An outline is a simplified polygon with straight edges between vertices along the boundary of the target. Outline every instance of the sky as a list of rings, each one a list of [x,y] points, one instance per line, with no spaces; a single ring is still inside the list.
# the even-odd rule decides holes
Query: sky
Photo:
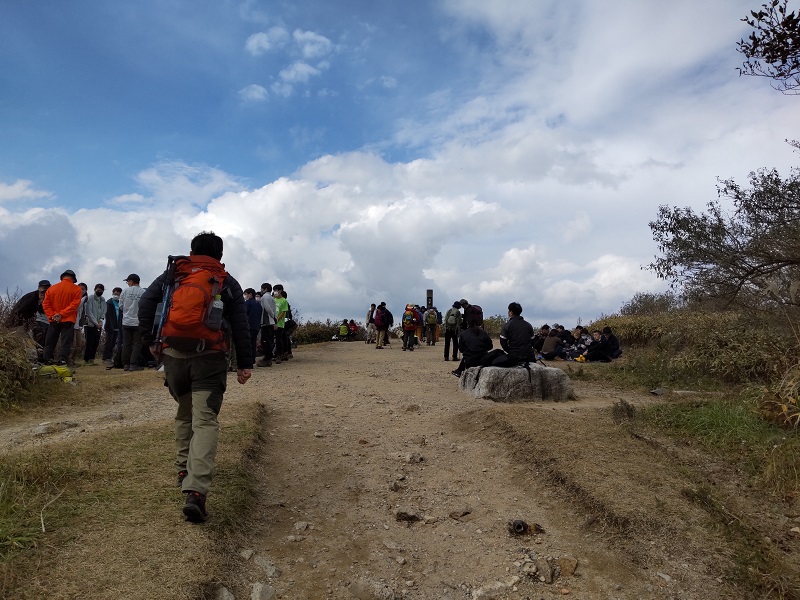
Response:
[[[244,287],[283,282],[299,320],[362,318],[371,302],[386,301],[396,314],[408,302],[424,304],[428,288],[442,312],[461,297],[481,306],[486,316],[506,313],[508,303],[516,300],[531,323],[586,324],[617,311],[637,293],[665,291],[668,285],[645,268],[658,253],[649,226],[661,204],[702,209],[717,197],[718,178],[746,183],[749,172],[768,166],[786,175],[798,157],[784,140],[799,138],[800,99],[776,92],[765,78],[739,77],[736,42],[750,32],[741,20],[760,1],[548,0],[310,0],[303,3],[253,0],[142,0],[122,2],[36,0],[0,3],[0,290],[13,296],[72,268],[87,285],[123,286],[128,273],[139,273],[145,286],[165,269],[167,255],[187,254],[192,236],[210,229],[224,238],[226,268]]]

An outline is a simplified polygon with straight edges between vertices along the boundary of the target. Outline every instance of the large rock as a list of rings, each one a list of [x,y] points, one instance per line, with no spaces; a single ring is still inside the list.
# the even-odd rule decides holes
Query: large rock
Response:
[[[529,369],[521,366],[512,368],[490,367],[473,367],[465,370],[459,381],[459,389],[468,392],[474,397],[509,402],[552,401],[561,401],[575,398],[571,381],[566,373],[561,369],[532,364]]]

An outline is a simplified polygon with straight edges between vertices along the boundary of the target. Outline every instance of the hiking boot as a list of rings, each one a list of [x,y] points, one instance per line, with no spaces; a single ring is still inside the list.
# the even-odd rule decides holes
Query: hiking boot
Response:
[[[207,515],[205,507],[206,496],[196,491],[188,491],[186,495],[185,503],[183,509],[186,520],[195,523],[201,523],[205,521]]]
[[[455,370],[451,372],[452,375],[457,377],[460,378],[461,376],[461,372],[457,371],[459,370]]]
[[[127,370],[130,371],[143,371],[144,369],[145,368],[139,365],[130,365]]]
[[[446,356],[444,356],[444,361],[449,361],[450,359]]]
[[[261,367],[271,367],[272,365],[272,361],[270,360],[263,360],[263,359],[256,362],[256,366]]]
[[[273,364],[281,364],[281,359],[276,357],[273,362],[275,363]]]
[[[182,485],[183,480],[187,477],[189,471],[185,470],[179,470],[177,476],[177,487],[181,487]]]
[[[383,349],[383,346],[376,346],[375,349]]]

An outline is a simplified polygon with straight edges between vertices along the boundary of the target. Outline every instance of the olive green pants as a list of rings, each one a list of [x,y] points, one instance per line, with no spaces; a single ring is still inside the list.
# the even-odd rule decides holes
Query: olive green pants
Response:
[[[227,369],[227,360],[223,352],[179,358],[164,354],[164,370],[169,391],[178,404],[175,421],[176,465],[178,470],[185,470],[189,473],[182,482],[183,492],[195,491],[205,495],[210,490],[219,435],[218,415],[226,387]]]

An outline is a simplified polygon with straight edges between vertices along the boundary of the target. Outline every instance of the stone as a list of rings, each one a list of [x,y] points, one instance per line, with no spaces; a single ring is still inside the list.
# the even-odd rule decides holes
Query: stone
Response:
[[[543,557],[539,557],[537,561],[537,567],[539,574],[539,580],[547,584],[553,584],[554,575],[552,567],[549,560]]]
[[[558,564],[562,576],[567,577],[572,576],[575,572],[578,562],[575,558],[570,555],[564,555],[558,559]]]
[[[216,591],[214,598],[216,600],[235,600],[235,595],[231,592],[223,585],[219,585]]]
[[[276,594],[276,590],[268,584],[258,582],[253,584],[250,596],[251,600],[272,600]]]
[[[264,555],[257,554],[253,560],[255,564],[262,568],[268,577],[277,577],[281,575],[281,571],[270,558]]]
[[[496,367],[473,367],[465,370],[459,380],[459,389],[468,393],[474,397],[506,402],[559,401],[575,399],[572,383],[567,373],[560,369],[551,367],[545,367],[538,364],[530,364],[530,370],[523,367],[506,368]]]
[[[398,508],[395,512],[395,517],[397,521],[401,521],[412,522],[420,521],[422,518],[417,512],[410,508],[406,507],[401,507],[403,508]]]
[[[246,561],[250,559],[254,554],[254,551],[251,549],[242,549],[239,553],[242,558]]]
[[[507,581],[497,581],[472,591],[472,600],[495,600],[506,596],[507,593],[520,581],[519,577],[514,576]]]
[[[351,595],[358,600],[396,600],[397,596],[393,590],[388,585],[381,581],[369,580],[371,579],[363,578],[352,583],[349,589]]]

